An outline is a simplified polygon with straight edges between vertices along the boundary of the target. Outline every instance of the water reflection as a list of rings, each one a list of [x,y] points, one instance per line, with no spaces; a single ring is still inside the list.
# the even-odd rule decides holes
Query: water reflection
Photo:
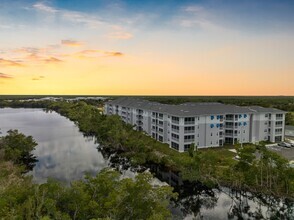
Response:
[[[40,109],[12,109],[7,108],[3,109],[0,109],[0,126],[2,134],[4,136],[9,129],[17,129],[26,135],[31,135],[37,141],[38,145],[33,153],[37,157],[38,161],[35,167],[29,174],[33,174],[33,180],[38,183],[42,183],[46,181],[48,177],[51,177],[67,183],[73,180],[81,179],[86,172],[93,174],[98,172],[108,164],[101,153],[97,151],[97,144],[94,139],[89,137],[85,138],[83,135],[74,124],[74,123],[54,112],[47,112],[47,113]]]

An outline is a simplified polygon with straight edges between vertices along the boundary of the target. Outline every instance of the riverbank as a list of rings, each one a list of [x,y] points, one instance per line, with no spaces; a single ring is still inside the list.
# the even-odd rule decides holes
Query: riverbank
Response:
[[[131,125],[123,123],[118,116],[105,116],[95,107],[82,102],[77,103],[63,102],[54,102],[46,107],[57,112],[75,122],[82,132],[88,135],[95,135],[103,146],[112,150],[121,152],[121,155],[127,157],[132,164],[140,164],[153,163],[165,166],[174,171],[179,172],[184,180],[195,181],[199,181],[211,187],[225,185],[234,189],[247,190],[283,197],[293,198],[294,188],[294,173],[293,169],[288,167],[288,161],[273,152],[268,151],[264,146],[244,145],[243,149],[236,149],[241,159],[237,161],[232,158],[233,153],[228,152],[226,148],[200,150],[191,154],[187,153],[179,153],[169,148],[167,144],[160,143],[143,133],[134,130]],[[256,151],[260,155],[265,155],[261,158],[256,158]]]
[[[95,136],[104,148],[116,152],[120,152],[121,157],[126,157],[134,165],[143,165],[148,163],[152,163],[164,166],[171,170],[179,173],[184,180],[195,181],[199,181],[210,187],[225,186],[238,190],[246,190],[281,197],[294,198],[294,170],[288,166],[288,161],[275,153],[267,150],[264,146],[244,145],[244,149],[236,148],[240,157],[239,161],[233,159],[234,154],[225,148],[209,149],[205,149],[190,153],[179,153],[169,148],[167,144],[160,143],[143,133],[134,130],[131,125],[123,123],[118,116],[104,116],[96,106],[88,104],[84,102],[69,102],[65,101],[51,102],[50,101],[26,102],[13,101],[5,104],[5,106],[18,107],[22,107],[45,108],[49,110],[53,110],[73,121],[86,136]],[[103,103],[99,102],[98,105],[100,108]],[[257,155],[263,155],[263,157],[257,157]]]

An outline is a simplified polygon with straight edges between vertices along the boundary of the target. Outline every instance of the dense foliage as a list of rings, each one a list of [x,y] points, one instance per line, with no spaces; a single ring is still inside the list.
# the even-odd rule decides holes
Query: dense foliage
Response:
[[[23,169],[19,166],[23,164],[23,156],[29,154],[36,144],[32,137],[27,137],[15,131],[10,131],[7,136],[0,139],[0,146],[2,159],[0,161],[0,219],[87,219],[169,219],[171,214],[168,208],[170,199],[176,198],[176,194],[172,192],[172,188],[168,186],[151,186],[152,175],[148,173],[139,174],[133,179],[127,178],[121,179],[120,174],[115,171],[106,169],[100,172],[96,177],[86,176],[84,180],[74,182],[68,187],[63,185],[59,182],[51,180],[44,184],[39,185],[33,184],[30,177],[25,177],[21,175]]]
[[[238,189],[243,189],[263,192],[276,195],[283,195],[289,197],[293,197],[294,189],[294,169],[289,167],[287,160],[261,146],[247,145],[239,149],[240,160],[233,160],[234,153],[230,152],[226,148],[200,150],[193,153],[179,153],[169,148],[167,144],[160,143],[143,133],[134,130],[131,125],[125,123],[117,116],[105,116],[95,107],[82,102],[77,103],[63,102],[55,102],[47,107],[56,111],[74,121],[79,127],[81,131],[89,135],[95,135],[103,146],[122,153],[122,155],[128,157],[133,164],[145,164],[152,163],[164,165],[175,171],[181,172],[183,178],[192,181],[200,181],[210,186],[221,185],[226,185]]]

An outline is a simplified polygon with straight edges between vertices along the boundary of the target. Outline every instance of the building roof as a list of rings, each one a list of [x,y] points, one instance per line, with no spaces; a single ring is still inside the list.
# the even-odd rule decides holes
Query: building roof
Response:
[[[286,113],[286,112],[279,109],[273,108],[266,108],[259,106],[249,106],[248,108],[254,112],[261,113]]]
[[[119,105],[124,107],[142,109],[154,111],[164,113],[175,116],[182,116],[186,117],[198,115],[212,115],[221,114],[219,115],[226,114],[239,114],[259,112],[284,112],[278,109],[268,108],[264,108],[257,106],[243,107],[234,105],[230,105],[214,102],[194,103],[192,102],[180,104],[179,105],[163,104],[156,102],[152,102],[144,99],[124,97],[125,98],[119,98],[108,102],[108,104]]]

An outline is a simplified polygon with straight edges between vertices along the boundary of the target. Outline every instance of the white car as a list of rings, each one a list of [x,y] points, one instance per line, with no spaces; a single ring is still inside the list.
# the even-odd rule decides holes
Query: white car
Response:
[[[280,142],[279,144],[278,142],[278,146],[289,148],[291,148],[291,145],[288,143],[284,142]]]

